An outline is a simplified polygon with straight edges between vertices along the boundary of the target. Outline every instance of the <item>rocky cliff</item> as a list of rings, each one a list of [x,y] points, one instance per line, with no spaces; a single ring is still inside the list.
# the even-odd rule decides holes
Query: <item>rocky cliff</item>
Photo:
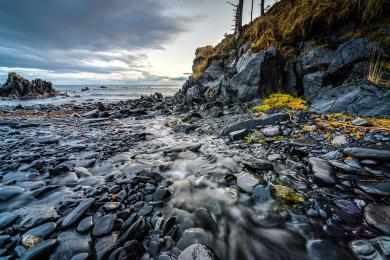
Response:
[[[208,46],[197,50],[193,68],[193,73],[176,96],[187,103],[208,103],[217,101],[227,104],[251,101],[268,97],[272,93],[287,93],[295,97],[300,96],[306,100],[310,106],[311,111],[319,113],[331,113],[340,112],[354,116],[377,117],[386,117],[390,115],[390,91],[389,84],[390,76],[389,65],[390,27],[386,13],[380,18],[371,18],[374,23],[368,27],[358,18],[348,17],[344,22],[332,25],[325,31],[296,40],[294,44],[289,41],[275,40],[259,49],[259,40],[263,40],[264,34],[257,39],[245,40],[246,35],[257,26],[261,26],[264,19],[271,19],[275,13],[284,12],[287,16],[294,11],[282,10],[290,0],[286,0],[272,9],[270,13],[248,25],[241,39],[234,41],[231,36],[227,36],[217,47]],[[299,0],[297,5],[301,4],[306,0]],[[337,11],[333,10],[333,15],[338,15]],[[324,25],[318,25],[318,29]]]
[[[16,73],[12,72],[8,74],[8,78],[4,85],[0,87],[0,97],[19,98],[24,98],[28,99],[55,96],[59,94],[53,87],[51,82],[49,82],[39,79],[37,79],[30,81],[23,78]]]

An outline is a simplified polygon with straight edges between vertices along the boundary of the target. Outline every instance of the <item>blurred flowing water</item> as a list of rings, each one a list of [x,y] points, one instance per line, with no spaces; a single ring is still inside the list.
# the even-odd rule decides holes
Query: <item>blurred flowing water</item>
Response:
[[[294,215],[293,211],[281,204],[270,196],[264,201],[254,200],[249,193],[245,193],[237,187],[233,180],[245,173],[239,163],[243,156],[242,150],[229,147],[222,139],[216,136],[204,136],[175,134],[168,128],[163,126],[162,120],[143,124],[148,125],[147,132],[154,136],[145,143],[141,143],[129,151],[136,154],[133,163],[138,164],[157,165],[168,170],[162,171],[164,177],[170,179],[172,184],[169,188],[173,195],[171,201],[163,208],[165,216],[173,216],[180,225],[180,234],[186,229],[192,228],[193,234],[189,236],[197,237],[198,241],[205,244],[214,250],[221,259],[308,259],[305,247],[306,240],[297,233],[304,228],[312,229],[311,225],[303,215]],[[168,151],[179,151],[186,147],[202,144],[199,152],[193,152],[189,150],[171,153]],[[132,127],[136,128],[137,122],[131,121]],[[201,231],[193,226],[202,227]]]

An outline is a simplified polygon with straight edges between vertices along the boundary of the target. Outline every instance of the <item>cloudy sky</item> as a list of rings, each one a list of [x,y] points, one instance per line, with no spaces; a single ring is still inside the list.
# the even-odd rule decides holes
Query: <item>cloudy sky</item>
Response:
[[[0,0],[0,83],[5,81],[8,71],[15,71],[30,79],[38,77],[53,81],[57,85],[70,84],[180,84],[191,71],[192,61],[196,47],[209,44],[216,45],[231,28],[233,14],[232,7],[227,4],[225,0]],[[248,5],[245,9],[245,23],[249,20],[250,9]],[[255,14],[259,15],[259,7],[255,5]]]

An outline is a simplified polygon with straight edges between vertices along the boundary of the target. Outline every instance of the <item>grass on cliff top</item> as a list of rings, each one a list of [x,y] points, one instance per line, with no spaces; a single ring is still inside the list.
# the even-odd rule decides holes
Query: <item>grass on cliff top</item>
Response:
[[[246,43],[250,45],[255,52],[274,46],[284,55],[288,55],[296,52],[297,47],[301,41],[309,40],[327,35],[344,24],[348,20],[353,19],[358,23],[357,30],[373,25],[380,21],[386,21],[385,16],[390,9],[388,0],[282,0],[277,3],[263,16],[256,19],[248,25],[244,26],[241,36],[237,41],[233,35],[227,35],[217,47],[208,46],[199,49],[199,56],[202,56],[203,61],[198,67],[194,73],[194,78],[200,78],[212,59],[222,59],[230,54],[236,47]]]
[[[219,59],[225,59],[229,57],[231,53],[236,51],[237,47],[237,42],[234,35],[227,35],[218,45],[214,47],[210,45],[203,47],[197,49],[195,54],[198,60],[199,58],[199,63],[196,68],[192,75],[193,78],[198,79],[202,76],[204,72],[207,68],[212,60]]]
[[[287,94],[273,94],[268,97],[269,98],[264,99],[262,105],[256,106],[255,106],[251,109],[255,112],[262,112],[283,108],[285,108],[289,110],[301,110],[305,111],[309,108],[308,107],[305,101],[301,98],[296,98],[291,96]]]
[[[257,19],[252,23],[246,27],[243,33],[243,41],[252,43],[252,49],[257,50],[266,49],[272,46],[276,46],[282,53],[288,54],[292,53],[299,42],[304,40],[308,40],[315,36],[328,34],[350,19],[354,19],[362,27],[368,24],[372,24],[384,18],[385,6],[389,2],[386,0],[282,0],[273,6],[264,16]]]

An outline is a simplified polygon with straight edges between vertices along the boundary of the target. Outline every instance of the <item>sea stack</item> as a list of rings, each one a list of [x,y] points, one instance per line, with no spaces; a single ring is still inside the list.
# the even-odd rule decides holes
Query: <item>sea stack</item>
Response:
[[[59,94],[53,87],[52,83],[50,82],[39,79],[37,79],[30,81],[25,79],[18,74],[14,72],[9,72],[7,80],[0,88],[0,97],[28,99],[42,98],[55,96]]]

